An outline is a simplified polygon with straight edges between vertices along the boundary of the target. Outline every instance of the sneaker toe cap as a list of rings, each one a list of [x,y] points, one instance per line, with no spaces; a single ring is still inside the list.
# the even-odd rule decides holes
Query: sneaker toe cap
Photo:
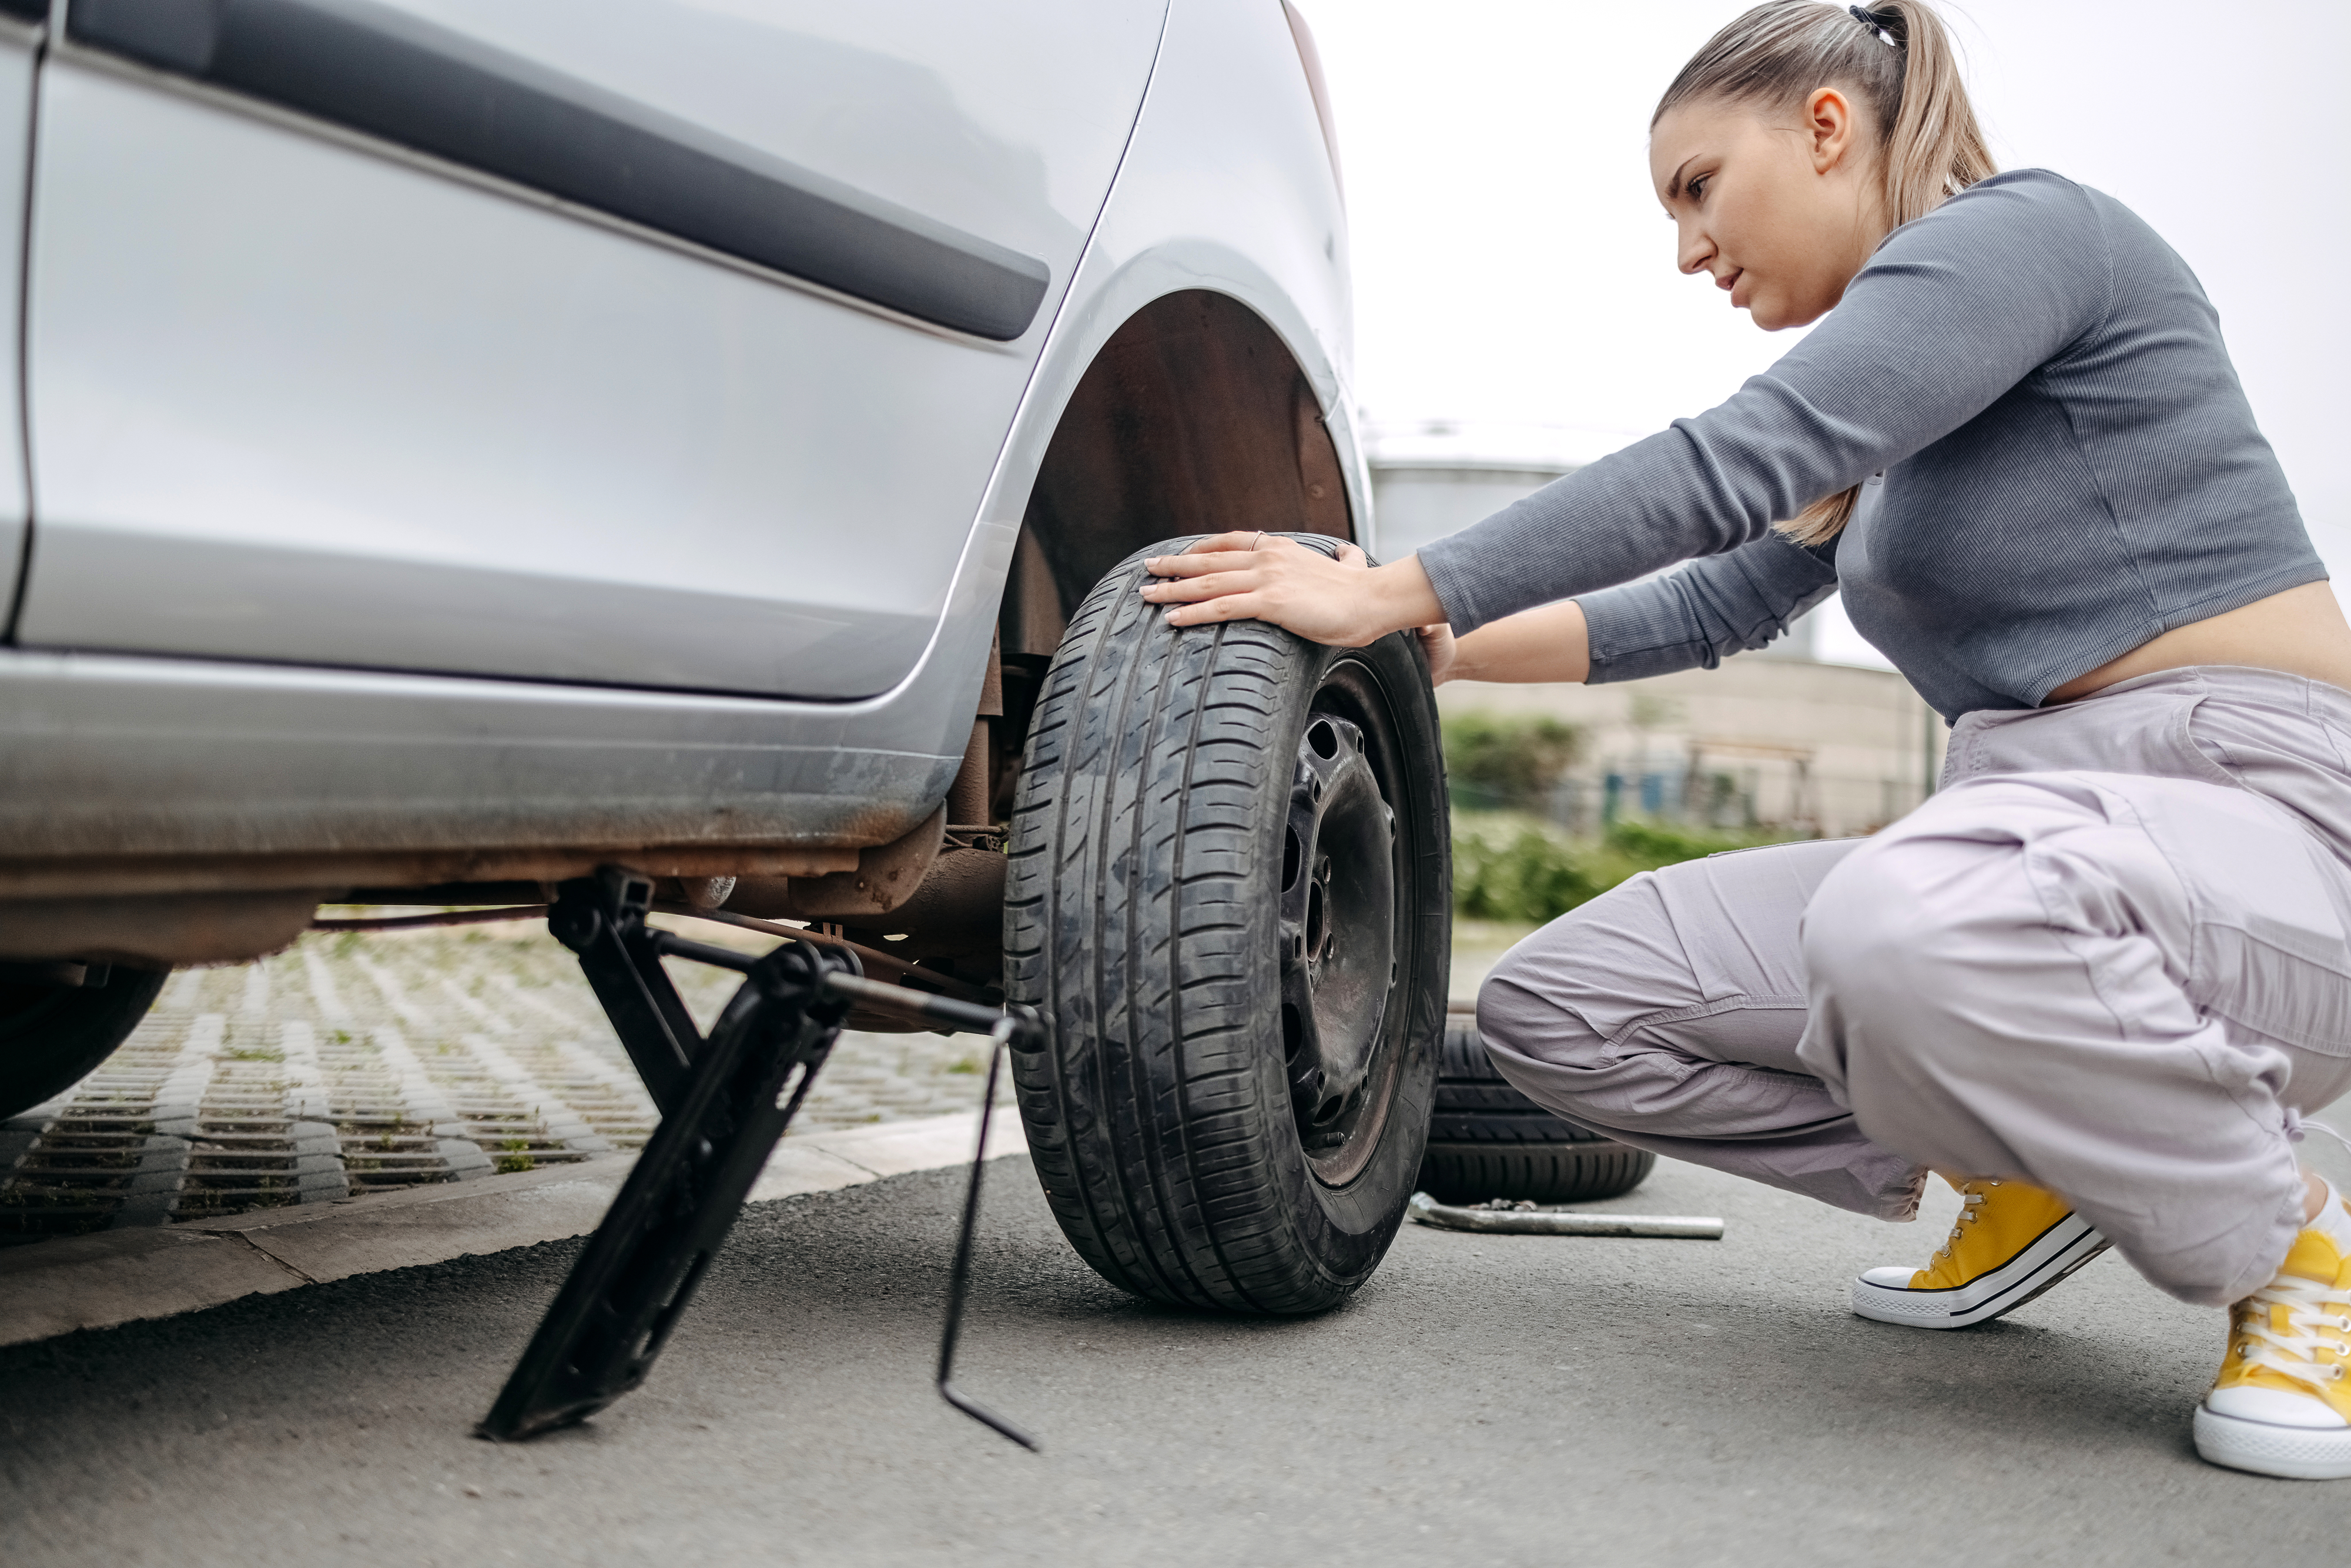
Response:
[[[2206,1408],[2220,1416],[2282,1427],[2340,1429],[2351,1425],[2317,1396],[2258,1386],[2233,1385],[2212,1390],[2204,1401]]]
[[[1907,1290],[1917,1271],[1914,1268],[1899,1266],[1887,1266],[1868,1270],[1859,1277],[1864,1282],[1885,1289]]]

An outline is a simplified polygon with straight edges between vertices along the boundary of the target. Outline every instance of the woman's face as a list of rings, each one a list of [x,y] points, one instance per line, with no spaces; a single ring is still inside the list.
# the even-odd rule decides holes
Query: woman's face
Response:
[[[1831,308],[1892,225],[1882,218],[1884,204],[1876,174],[1873,131],[1842,91],[1821,88],[1792,111],[1764,111],[1750,104],[1696,100],[1675,107],[1653,129],[1650,159],[1653,185],[1677,226],[1677,266],[1685,274],[1706,272],[1759,327],[1770,331],[1809,324]]]

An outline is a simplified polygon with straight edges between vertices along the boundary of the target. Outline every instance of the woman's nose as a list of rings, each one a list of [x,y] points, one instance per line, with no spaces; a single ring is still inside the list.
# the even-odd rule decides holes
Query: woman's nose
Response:
[[[1677,267],[1685,276],[1706,270],[1715,252],[1715,247],[1702,231],[1691,226],[1684,225],[1677,237]]]

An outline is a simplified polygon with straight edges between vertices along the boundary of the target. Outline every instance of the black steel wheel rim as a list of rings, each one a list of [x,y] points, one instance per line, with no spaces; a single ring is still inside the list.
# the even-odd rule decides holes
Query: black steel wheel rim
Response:
[[[1360,1174],[1378,1144],[1395,1094],[1404,1022],[1390,1006],[1406,944],[1403,925],[1405,836],[1393,804],[1403,776],[1397,724],[1374,673],[1361,659],[1343,658],[1326,674],[1311,700],[1294,762],[1283,831],[1280,916],[1280,1033],[1293,1116],[1311,1169],[1325,1186],[1342,1186]]]

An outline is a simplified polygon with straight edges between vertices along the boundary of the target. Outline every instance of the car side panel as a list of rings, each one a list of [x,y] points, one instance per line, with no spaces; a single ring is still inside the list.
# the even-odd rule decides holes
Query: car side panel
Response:
[[[39,524],[19,641],[31,645],[846,699],[883,693],[906,677],[936,630],[962,543],[1084,235],[1123,148],[1159,31],[1156,5],[1037,0],[993,32],[1031,41],[1072,16],[1061,102],[1021,114],[956,96],[987,63],[893,59],[857,47],[848,22],[803,37],[834,6],[742,0],[708,16],[631,1],[432,5],[504,45],[564,43],[550,64],[843,181],[1050,263],[1049,307],[1011,343],[953,331],[686,248],[539,197],[90,54],[52,61],[44,90],[30,303],[30,376]],[[889,89],[932,117],[886,136],[848,112],[845,86],[799,95],[716,53],[729,26],[744,58],[897,75]],[[932,14],[936,52],[983,28],[964,8],[909,1],[858,16]]]
[[[1205,286],[1238,298],[1273,326],[1319,392],[1358,520],[1369,516],[1366,476],[1345,413],[1351,332],[1343,209],[1281,8],[1270,0],[1176,0],[1134,141],[978,505],[933,636],[914,670],[891,692],[857,703],[823,705],[579,691],[507,683],[33,653],[0,658],[0,735],[42,734],[43,744],[0,750],[0,859],[69,852],[57,843],[222,854],[390,846],[596,842],[872,844],[907,831],[943,799],[968,737],[1015,540],[1054,429],[1086,369],[1122,322],[1155,297]],[[183,809],[157,813],[149,803],[169,797]],[[129,829],[108,837],[108,812]]]

